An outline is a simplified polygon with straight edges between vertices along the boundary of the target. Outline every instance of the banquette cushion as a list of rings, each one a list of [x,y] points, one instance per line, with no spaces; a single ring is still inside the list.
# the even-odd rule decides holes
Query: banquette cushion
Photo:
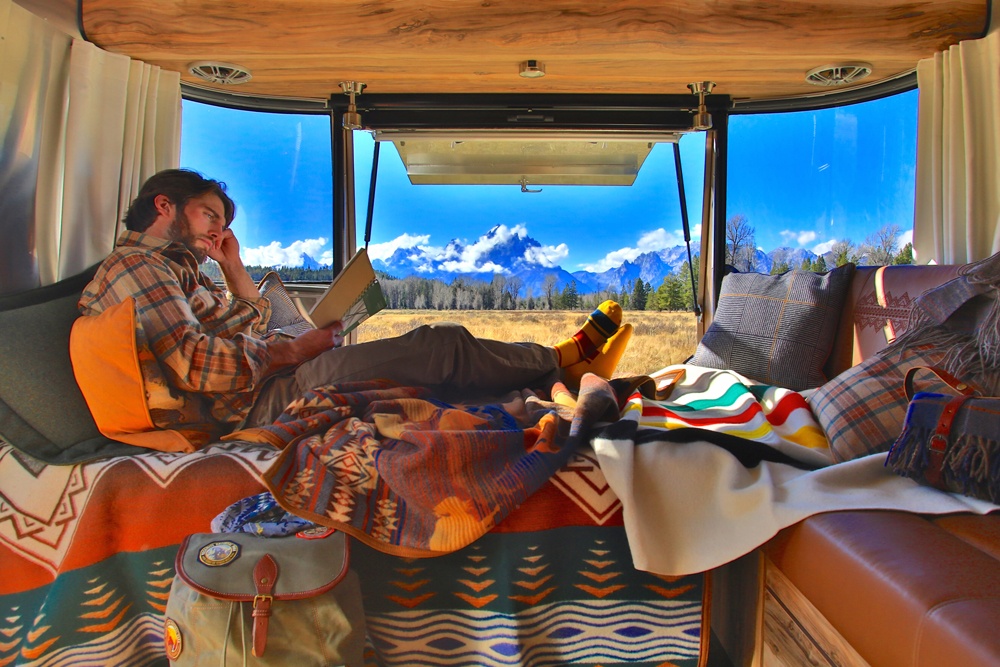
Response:
[[[146,451],[105,437],[100,433],[74,377],[69,354],[70,331],[79,314],[77,303],[84,288],[96,272],[96,266],[78,275],[45,287],[0,298],[0,438],[19,451],[47,464],[71,464],[111,456],[140,453]]]

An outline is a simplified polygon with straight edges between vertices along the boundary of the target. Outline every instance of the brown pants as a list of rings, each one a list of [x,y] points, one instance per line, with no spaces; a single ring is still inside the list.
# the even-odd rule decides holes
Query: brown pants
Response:
[[[334,383],[380,379],[389,379],[406,386],[421,386],[439,389],[452,399],[487,394],[498,395],[514,389],[529,388],[546,388],[562,377],[555,348],[529,343],[510,343],[476,338],[461,325],[444,322],[419,327],[399,337],[340,347],[326,352],[300,365],[292,373],[272,378],[265,385],[244,425],[249,427],[271,424],[288,404],[312,388]]]

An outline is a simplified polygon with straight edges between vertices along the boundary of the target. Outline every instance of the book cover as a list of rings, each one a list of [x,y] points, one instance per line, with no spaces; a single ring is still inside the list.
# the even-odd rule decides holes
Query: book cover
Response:
[[[308,314],[308,318],[317,328],[323,328],[339,320],[344,324],[343,334],[347,334],[372,315],[386,307],[386,301],[366,251],[363,247],[358,250],[344,268],[335,278],[321,298],[317,301]]]

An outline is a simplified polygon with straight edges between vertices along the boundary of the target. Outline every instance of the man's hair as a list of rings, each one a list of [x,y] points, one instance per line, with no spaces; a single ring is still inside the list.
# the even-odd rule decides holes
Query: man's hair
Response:
[[[143,184],[137,197],[131,204],[124,219],[126,229],[142,233],[154,222],[158,215],[154,200],[159,195],[165,195],[181,212],[190,199],[203,196],[210,193],[216,194],[222,200],[227,228],[235,216],[235,204],[226,193],[226,183],[206,178],[196,171],[185,169],[167,169],[154,174]]]

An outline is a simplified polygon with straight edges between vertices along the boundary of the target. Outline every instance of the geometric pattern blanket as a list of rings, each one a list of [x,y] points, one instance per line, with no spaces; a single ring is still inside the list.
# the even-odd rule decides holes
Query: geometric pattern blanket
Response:
[[[593,453],[585,448],[570,454],[565,464],[519,507],[475,543],[438,558],[416,560],[380,552],[354,542],[352,565],[360,574],[371,647],[365,665],[543,665],[566,664],[698,667],[708,656],[708,575],[665,577],[635,570],[623,527],[622,505],[607,483]],[[154,452],[69,466],[44,466],[0,443],[0,594],[0,664],[56,667],[86,665],[167,666],[162,634],[164,611],[178,545],[186,534],[209,531],[209,521],[230,503],[262,491],[261,477],[280,453],[271,446],[231,440],[188,454]]]
[[[607,383],[593,375],[582,384],[578,400],[545,400],[528,390],[511,396],[506,403],[481,406],[452,406],[433,399],[426,389],[399,387],[383,380],[318,387],[290,405],[274,425],[234,433],[231,438],[272,443],[283,450],[263,478],[279,504],[293,514],[342,531],[379,551],[403,557],[425,557],[451,553],[479,539],[536,491],[584,444],[592,426],[600,421],[611,422],[618,418],[618,399]],[[556,398],[569,395],[559,384],[553,391]]]

